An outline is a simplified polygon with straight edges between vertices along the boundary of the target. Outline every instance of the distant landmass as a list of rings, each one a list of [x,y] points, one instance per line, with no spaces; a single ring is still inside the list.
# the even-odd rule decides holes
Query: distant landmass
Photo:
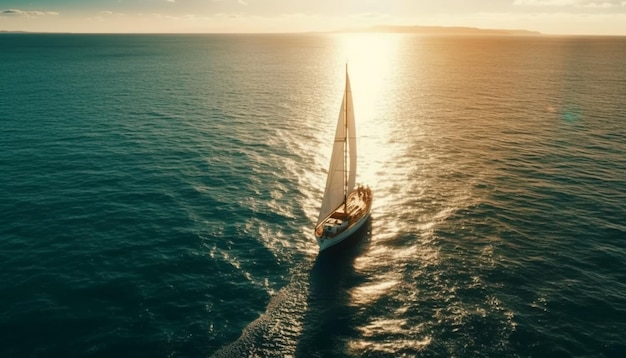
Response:
[[[49,32],[45,31],[32,31],[12,30],[0,30],[0,34],[72,34],[71,32],[67,32],[53,31]]]
[[[470,27],[454,27],[432,26],[406,26],[384,25],[378,25],[376,26],[357,28],[350,28],[337,31],[335,32],[375,32],[398,33],[411,33],[437,35],[507,35],[532,36],[541,35],[541,33],[536,31],[509,29],[485,29]]]
[[[433,26],[408,26],[386,25],[375,25],[377,26],[347,28],[330,32],[335,33],[358,33],[379,32],[386,33],[408,33],[430,35],[506,35],[529,36],[534,36],[543,35],[539,32],[535,31],[512,29],[486,29],[471,27],[455,27]],[[0,30],[0,33],[46,33],[44,32],[34,32],[14,30]]]

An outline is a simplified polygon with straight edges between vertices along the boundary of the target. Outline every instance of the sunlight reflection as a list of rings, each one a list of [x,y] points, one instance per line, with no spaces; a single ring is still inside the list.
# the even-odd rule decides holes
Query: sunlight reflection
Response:
[[[350,342],[350,349],[358,354],[362,354],[362,352],[369,352],[382,353],[391,355],[395,355],[400,351],[406,350],[419,351],[429,345],[432,341],[432,336],[426,336],[421,339],[405,340],[407,339],[390,340],[388,339],[382,342],[373,342],[370,340],[356,340]]]
[[[364,285],[357,287],[350,293],[352,297],[351,301],[358,305],[366,305],[370,304],[378,299],[387,293],[393,286],[397,285],[401,281],[395,280],[390,280],[368,285]]]
[[[397,83],[399,54],[403,38],[396,34],[343,34],[331,36],[336,46],[328,63],[324,63],[323,67],[332,75],[319,75],[330,80],[317,79],[318,91],[315,96],[320,102],[313,101],[313,110],[308,117],[308,122],[315,135],[310,144],[316,145],[313,152],[309,144],[308,151],[315,153],[315,169],[303,179],[303,188],[311,188],[301,205],[308,216],[314,219],[319,209],[319,204],[325,183],[326,170],[332,149],[331,145],[344,87],[344,77],[345,65],[348,65],[355,108],[358,156],[358,169],[357,182],[368,185],[373,188],[375,197],[373,210],[374,216],[378,208],[390,207],[394,204],[394,197],[389,195],[377,195],[376,193],[400,192],[393,188],[395,181],[388,179],[402,176],[394,163],[407,149],[392,138],[393,129],[392,122],[397,114],[393,107]],[[388,225],[387,230],[398,230],[402,225]],[[386,236],[396,236],[395,232],[384,232]],[[302,233],[309,235],[308,230]]]
[[[408,324],[406,319],[378,319],[380,320],[375,320],[366,326],[362,330],[363,336],[368,337],[373,336],[378,333],[401,333],[405,332],[412,327]]]
[[[392,144],[390,128],[393,114],[389,107],[391,93],[395,93],[394,84],[394,74],[397,67],[398,51],[402,38],[392,34],[346,34],[338,37],[337,46],[337,72],[345,70],[343,64],[348,64],[355,106],[359,157],[359,172],[358,181],[369,185],[375,188],[380,186],[377,173],[384,171],[386,163],[393,157],[396,150]]]

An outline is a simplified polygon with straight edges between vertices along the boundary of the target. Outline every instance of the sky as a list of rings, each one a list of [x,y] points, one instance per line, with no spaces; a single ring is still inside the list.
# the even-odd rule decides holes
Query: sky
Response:
[[[615,35],[626,36],[626,0],[400,0],[0,0],[0,30],[45,32],[120,33],[222,33],[289,32],[330,31],[363,26],[383,25],[462,26],[492,29],[522,29],[557,35]]]

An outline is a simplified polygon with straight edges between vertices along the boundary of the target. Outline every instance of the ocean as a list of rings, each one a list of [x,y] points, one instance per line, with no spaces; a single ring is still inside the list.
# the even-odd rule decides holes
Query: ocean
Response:
[[[4,33],[0,39],[0,357],[520,357],[555,356],[624,357],[626,353],[626,37],[485,36],[429,36],[393,34],[103,35]],[[356,112],[359,158],[357,181],[373,188],[372,217],[363,230],[335,250],[319,254],[313,231],[319,208],[348,64]]]

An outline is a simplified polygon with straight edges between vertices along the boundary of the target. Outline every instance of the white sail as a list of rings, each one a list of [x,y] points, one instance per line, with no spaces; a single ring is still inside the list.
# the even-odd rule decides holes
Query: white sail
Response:
[[[357,164],[355,118],[349,77],[346,69],[346,79],[345,90],[339,114],[328,173],[321,210],[315,229],[315,236],[320,249],[320,252],[338,244],[358,231],[370,217],[372,198],[372,190],[367,186],[361,186],[355,187]]]
[[[346,85],[338,120],[336,130],[325,190],[321,208],[317,223],[318,225],[332,212],[344,202],[346,195],[354,189],[356,177],[356,139],[352,96],[351,91],[349,78],[346,71]]]

